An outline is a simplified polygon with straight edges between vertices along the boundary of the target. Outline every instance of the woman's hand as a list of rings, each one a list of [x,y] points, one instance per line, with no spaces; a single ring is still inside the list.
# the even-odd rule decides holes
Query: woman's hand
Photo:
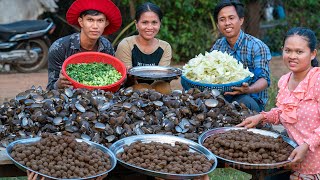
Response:
[[[61,69],[59,76],[59,78],[56,83],[57,83],[57,88],[59,89],[63,89],[69,87],[73,86],[72,85],[72,84],[63,74]]]
[[[247,118],[241,123],[235,126],[238,127],[252,128],[259,124],[259,122],[265,117],[261,114],[256,114],[258,115],[251,116]]]
[[[303,143],[303,144],[294,149],[290,155],[288,159],[292,163],[301,163],[304,159],[308,151],[309,147],[310,146],[306,143]]]
[[[28,180],[37,180],[38,176],[38,174],[37,174],[34,172],[27,171],[27,174]],[[41,177],[41,180],[44,180],[45,178],[41,176],[39,174],[39,177]]]
[[[224,95],[236,95],[245,94],[249,94],[250,90],[249,84],[247,83],[243,83],[241,87],[232,87],[232,90],[234,91],[230,92],[225,92]]]

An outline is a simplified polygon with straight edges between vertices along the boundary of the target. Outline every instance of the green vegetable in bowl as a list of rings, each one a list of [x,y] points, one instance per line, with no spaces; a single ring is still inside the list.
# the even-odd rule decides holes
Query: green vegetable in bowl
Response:
[[[66,69],[67,74],[73,79],[78,82],[82,84],[93,86],[103,86],[112,84],[116,82],[121,79],[122,75],[111,65],[110,64],[98,63],[81,63],[77,64],[69,64]]]

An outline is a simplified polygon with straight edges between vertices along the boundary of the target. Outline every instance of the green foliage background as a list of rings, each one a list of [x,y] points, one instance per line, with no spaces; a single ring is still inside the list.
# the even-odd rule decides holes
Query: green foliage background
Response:
[[[219,35],[219,33],[213,22],[212,16],[213,10],[219,0],[150,0],[159,6],[164,13],[162,24],[158,37],[170,43],[173,50],[173,60],[176,62],[185,62],[199,54],[209,50]],[[308,27],[315,31],[319,41],[320,39],[320,0],[273,0],[282,3],[287,17],[281,22],[275,22],[276,25],[266,29],[260,28],[259,38],[265,42],[273,52],[280,52],[284,35],[289,28],[296,26],[303,26]],[[123,22],[121,29],[108,37],[116,46],[122,38],[136,34],[135,26],[127,26],[135,20],[130,13],[130,5],[135,7],[147,1],[143,0],[112,0],[120,8],[122,16]],[[62,22],[62,24],[59,19],[55,21],[58,27],[55,32],[55,36],[52,38],[52,42],[58,38],[69,34],[75,30],[68,26],[66,22]],[[61,19],[65,19],[66,12],[73,1],[58,1],[59,10],[58,13]],[[245,11],[249,10],[249,3],[259,2],[262,8],[269,2],[265,0],[240,0],[245,6]],[[260,14],[262,17],[265,9],[260,9]],[[252,11],[258,11],[258,9],[252,9]],[[250,21],[250,19],[245,19],[245,21]],[[127,27],[129,29],[123,30]]]
[[[286,17],[284,25],[279,25],[269,29],[267,31],[262,38],[269,47],[273,52],[277,52],[281,51],[282,44],[283,42],[283,38],[286,32],[291,28],[300,26],[307,27],[313,30],[316,34],[318,41],[320,40],[320,10],[319,12],[320,6],[320,1],[316,0],[284,0],[283,3],[286,13]],[[318,48],[320,47],[318,42]]]
[[[209,50],[219,35],[219,33],[213,22],[212,15],[213,10],[218,1],[218,0],[165,0],[153,0],[149,1],[158,5],[164,13],[164,16],[158,38],[165,40],[171,44],[173,51],[173,60],[176,62],[185,62],[194,57],[194,56]],[[281,0],[282,3],[285,9],[286,15],[286,19],[281,23],[271,28],[264,29],[259,38],[263,40],[270,48],[272,52],[280,52],[284,35],[289,28],[296,26],[304,26],[310,28],[316,32],[318,39],[320,39],[320,1],[316,0]],[[123,29],[133,21],[133,17],[130,17],[129,10],[129,3],[134,4],[135,7],[147,1],[139,0],[121,0],[116,4],[120,7],[123,18],[123,26],[120,28]],[[135,26],[131,26],[127,31],[122,34],[120,40],[135,33]],[[242,1],[245,5],[255,0],[243,0]],[[262,5],[267,3],[263,0],[258,0]],[[261,11],[263,15],[263,8]]]

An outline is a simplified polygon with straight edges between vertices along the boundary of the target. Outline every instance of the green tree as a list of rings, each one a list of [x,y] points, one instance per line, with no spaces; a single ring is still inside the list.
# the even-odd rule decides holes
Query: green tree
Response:
[[[219,0],[170,0],[166,1],[160,0],[150,0],[161,8],[164,13],[161,29],[157,37],[164,40],[171,44],[173,51],[173,60],[177,62],[185,62],[199,54],[209,50],[219,35],[212,16],[214,7]],[[320,1],[316,0],[277,0],[284,5],[286,13],[285,25],[281,24],[272,28],[267,29],[262,32],[260,26],[261,17],[266,2],[262,0],[255,1],[253,0],[239,0],[245,4],[245,12],[246,12],[244,28],[246,32],[255,36],[263,40],[270,48],[272,52],[279,52],[282,45],[282,39],[285,33],[289,28],[297,26],[303,26],[308,27],[316,32],[318,39],[320,39],[320,10]],[[113,35],[112,39],[120,34],[119,38],[114,42],[115,46],[124,37],[132,35],[136,33],[135,27],[132,23],[134,19],[135,7],[147,1],[139,0],[116,0],[114,1],[119,7],[123,17],[123,25],[121,29],[126,30]]]

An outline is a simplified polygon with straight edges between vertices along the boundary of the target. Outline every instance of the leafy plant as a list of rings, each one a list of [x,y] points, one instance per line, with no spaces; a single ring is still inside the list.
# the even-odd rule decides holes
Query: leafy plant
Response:
[[[271,52],[281,52],[281,48],[283,44],[283,38],[287,30],[287,27],[282,25],[277,25],[277,26],[268,30],[261,39],[263,42],[267,44]]]
[[[164,13],[162,24],[158,37],[170,43],[173,50],[173,60],[177,62],[185,62],[199,54],[209,50],[218,37],[219,33],[212,19],[212,15],[214,8],[218,1],[219,0],[176,0],[174,1],[152,0],[151,1],[159,6]],[[303,26],[308,27],[314,30],[319,40],[320,40],[320,11],[317,10],[320,8],[320,1],[316,0],[281,0],[286,13],[285,25],[280,25],[267,29],[261,38],[270,48],[272,52],[279,52],[282,45],[283,36],[289,28],[297,26]],[[146,1],[140,0],[115,0],[116,4],[120,7],[123,20],[123,28],[128,27],[125,31],[118,32],[108,38],[115,39],[111,37],[119,35],[114,43],[116,45],[120,39],[137,33],[135,27],[130,24],[133,20],[134,8]],[[245,7],[254,0],[244,0],[240,2],[245,3]],[[260,4],[264,5],[265,1],[259,0]],[[247,11],[250,9],[244,9]]]
[[[268,87],[268,92],[269,98],[265,108],[265,111],[268,111],[273,108],[276,107],[276,98],[278,91],[278,85],[277,87],[278,81],[280,79],[278,79],[273,76],[269,77],[271,78],[271,84],[269,88]]]

